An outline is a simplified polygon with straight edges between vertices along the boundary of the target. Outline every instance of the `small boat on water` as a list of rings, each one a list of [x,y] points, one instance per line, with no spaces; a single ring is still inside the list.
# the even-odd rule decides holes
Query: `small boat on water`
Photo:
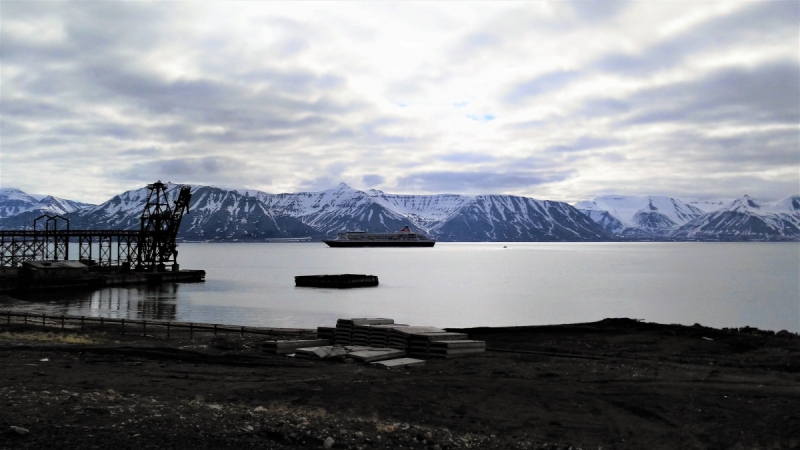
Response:
[[[338,234],[337,239],[333,240],[324,240],[325,243],[331,247],[433,247],[436,241],[422,234],[413,232],[407,226],[397,232],[389,233],[373,233],[358,231],[350,231]]]

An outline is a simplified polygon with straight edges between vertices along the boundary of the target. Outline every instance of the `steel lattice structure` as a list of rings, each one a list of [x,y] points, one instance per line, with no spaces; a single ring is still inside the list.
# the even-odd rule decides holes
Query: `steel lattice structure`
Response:
[[[189,186],[182,186],[174,204],[170,205],[167,196],[167,186],[159,181],[147,186],[149,193],[146,205],[141,217],[141,227],[139,231],[123,230],[70,230],[68,219],[61,216],[43,215],[34,220],[34,230],[0,230],[0,266],[13,267],[19,266],[25,261],[56,261],[69,259],[69,242],[78,240],[78,260],[92,260],[98,266],[128,265],[143,270],[151,270],[155,267],[162,267],[167,263],[175,263],[177,255],[176,236],[183,214],[188,213],[188,206],[191,195]],[[98,251],[98,255],[92,254],[95,246]]]

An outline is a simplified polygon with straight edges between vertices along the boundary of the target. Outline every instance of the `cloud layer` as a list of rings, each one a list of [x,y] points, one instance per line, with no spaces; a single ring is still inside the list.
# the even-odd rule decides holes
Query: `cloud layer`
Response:
[[[770,199],[800,192],[800,3],[789,1],[751,2],[567,2],[493,3],[51,2],[4,2],[0,27],[0,185],[95,202],[156,179],[284,192],[333,187],[337,182],[401,193],[502,193],[569,201],[605,194],[659,194],[732,197],[744,193]]]

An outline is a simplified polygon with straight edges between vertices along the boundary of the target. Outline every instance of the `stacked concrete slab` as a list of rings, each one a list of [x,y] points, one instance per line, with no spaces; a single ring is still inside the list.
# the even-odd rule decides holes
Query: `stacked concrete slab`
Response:
[[[295,353],[297,357],[319,359],[342,357],[373,363],[379,361],[396,360],[407,355],[419,358],[452,358],[471,355],[485,351],[485,342],[470,340],[465,333],[452,333],[436,327],[395,324],[393,319],[383,318],[346,318],[337,320],[336,327],[318,327],[318,337],[332,337],[334,345],[329,340],[305,341],[279,341],[265,344],[265,350],[280,354]],[[406,358],[403,362],[382,364],[386,367],[403,367],[424,363],[420,359]]]
[[[404,327],[409,326],[405,324],[388,324],[384,325],[370,325],[369,342],[371,346],[388,347],[389,345],[389,341],[390,333],[393,328]]]
[[[370,345],[369,337],[370,329],[372,325],[366,324],[356,324],[353,326],[352,337],[352,345]]]
[[[317,337],[320,339],[327,339],[334,342],[335,336],[335,327],[317,327]]]
[[[337,321],[335,333],[335,343],[338,345],[348,345],[353,344],[353,332],[356,325],[377,325],[392,324],[394,323],[393,319],[379,318],[346,318],[344,319],[338,319]]]
[[[466,340],[445,340],[441,341],[431,341],[428,353],[428,358],[452,358],[468,356],[484,352],[486,347],[484,341]]]
[[[433,332],[429,333],[419,333],[411,335],[410,346],[408,351],[410,356],[421,357],[425,358],[429,357],[430,348],[432,343],[438,341],[467,340],[468,336],[463,333],[439,332]]]
[[[389,341],[388,346],[394,348],[405,350],[411,349],[411,340],[413,335],[428,333],[445,333],[445,330],[434,327],[420,326],[407,326],[409,327],[395,328],[391,329],[389,336]]]

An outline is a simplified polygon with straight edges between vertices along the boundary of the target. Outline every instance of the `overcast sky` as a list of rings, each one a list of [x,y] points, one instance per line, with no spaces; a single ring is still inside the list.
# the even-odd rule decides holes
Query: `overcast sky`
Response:
[[[155,180],[251,188],[276,193],[327,189],[342,181],[355,188],[400,193],[511,194],[572,202],[605,194],[731,197],[746,194],[769,201],[800,192],[800,1],[752,2],[646,1],[441,2],[64,2],[0,1],[0,139],[0,186],[95,203]]]

